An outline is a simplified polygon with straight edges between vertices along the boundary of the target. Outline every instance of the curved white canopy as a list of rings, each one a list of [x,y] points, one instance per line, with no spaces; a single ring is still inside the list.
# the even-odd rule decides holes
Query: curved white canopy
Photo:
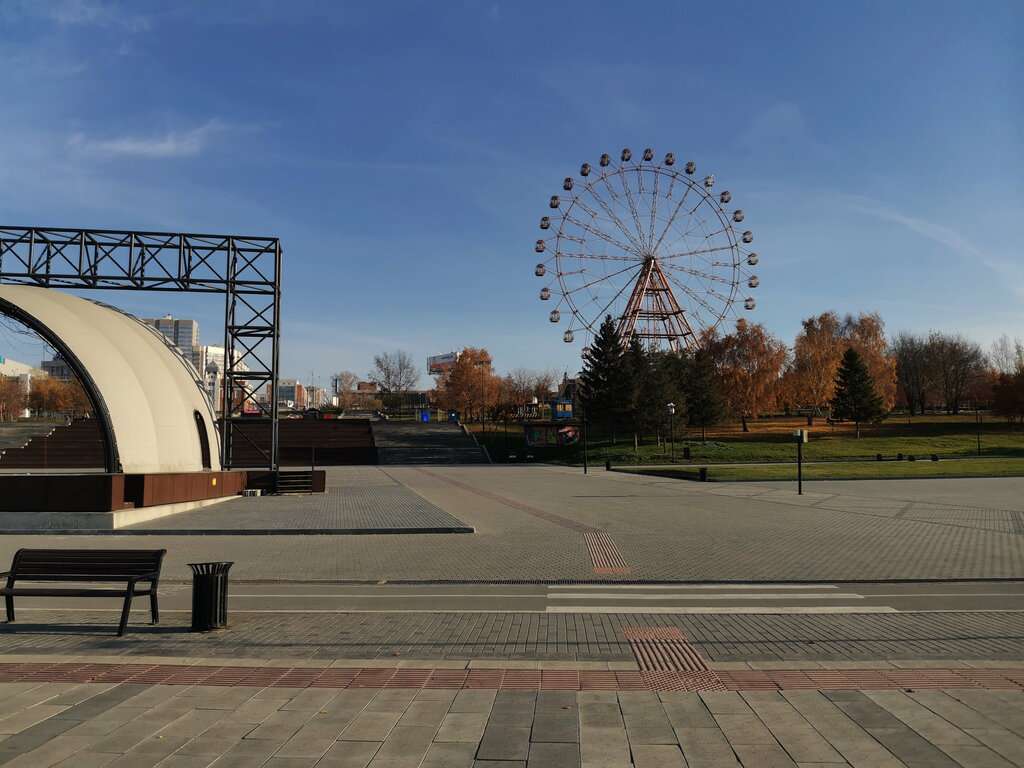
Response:
[[[64,348],[85,373],[83,383],[91,392],[98,408],[105,413],[96,414],[109,426],[116,456],[124,473],[184,472],[204,470],[197,413],[201,416],[210,451],[211,469],[220,470],[215,415],[191,365],[166,342],[161,334],[126,313],[58,290],[32,286],[0,285],[0,312],[14,309],[50,342]]]

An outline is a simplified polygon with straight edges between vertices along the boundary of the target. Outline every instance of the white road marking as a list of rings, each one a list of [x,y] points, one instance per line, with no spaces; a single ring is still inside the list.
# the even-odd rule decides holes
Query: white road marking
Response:
[[[657,585],[635,584],[589,584],[567,585],[549,585],[548,590],[620,590],[624,591],[641,590],[795,590],[818,589],[837,589],[837,585],[829,584],[758,584],[724,583],[722,584],[673,584]]]
[[[574,606],[549,606],[546,613],[641,614],[850,614],[873,613],[897,613],[897,609],[887,606],[798,606],[678,606],[674,607],[656,606],[595,606],[578,605]]]
[[[366,593],[340,593],[298,594],[294,593],[276,594],[259,594],[251,593],[247,594],[239,593],[233,591],[230,598],[315,598],[405,599],[414,598],[477,598],[532,599],[545,600],[548,596],[544,594],[526,594],[456,593],[408,593],[394,594]]]
[[[559,593],[548,595],[548,599],[581,599],[585,600],[602,599],[640,601],[665,601],[674,600],[691,601],[714,600],[747,600],[751,601],[770,600],[824,600],[847,599],[857,600],[864,599],[863,595],[852,593],[753,593],[695,594],[676,593],[646,594],[602,593]]]

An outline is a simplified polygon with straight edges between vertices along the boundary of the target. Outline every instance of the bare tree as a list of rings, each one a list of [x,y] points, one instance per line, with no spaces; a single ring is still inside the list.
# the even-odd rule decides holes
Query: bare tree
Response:
[[[935,367],[930,359],[929,339],[902,331],[895,339],[892,346],[891,354],[895,357],[897,378],[905,396],[910,414],[923,413],[927,404],[928,394],[933,385],[932,379]]]
[[[947,413],[958,414],[963,400],[969,387],[984,372],[985,358],[979,345],[959,335],[947,335],[932,331],[927,342],[928,355],[932,363],[933,377],[943,396]]]
[[[990,364],[1000,373],[1013,374],[1019,371],[1024,371],[1024,344],[1019,337],[1012,340],[1004,334],[991,345],[989,356]]]
[[[556,390],[559,379],[558,374],[553,370],[549,369],[543,371],[535,372],[533,379],[532,395],[537,397],[539,401],[543,402],[549,399],[554,391]]]
[[[332,381],[334,393],[338,398],[339,406],[343,409],[348,409],[352,407],[355,399],[355,391],[358,381],[358,377],[354,372],[348,371],[340,371],[332,377]]]
[[[374,357],[374,370],[368,374],[368,378],[377,384],[383,392],[394,394],[404,394],[413,388],[419,380],[420,374],[410,354],[401,350],[390,353],[384,353]]]
[[[509,372],[506,378],[506,383],[508,394],[512,404],[519,406],[524,405],[529,402],[533,394],[535,378],[534,372],[524,368],[517,368]]]

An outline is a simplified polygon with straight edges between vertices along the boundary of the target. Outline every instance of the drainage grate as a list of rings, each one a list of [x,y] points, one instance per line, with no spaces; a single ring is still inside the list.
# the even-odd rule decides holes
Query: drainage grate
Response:
[[[682,631],[673,627],[652,627],[648,628],[627,628],[623,630],[642,672],[709,672],[709,668],[697,650],[691,646]]]
[[[589,531],[584,534],[585,542],[589,551],[595,574],[629,574],[631,569],[623,557],[613,539],[605,531]]]

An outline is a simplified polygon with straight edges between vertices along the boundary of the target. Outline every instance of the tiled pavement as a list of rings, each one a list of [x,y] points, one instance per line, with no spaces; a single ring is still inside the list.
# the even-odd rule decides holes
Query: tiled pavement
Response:
[[[165,578],[187,579],[189,561],[232,559],[234,580],[540,581],[581,580],[623,581],[736,580],[742,581],[1024,578],[1024,535],[1016,521],[1024,510],[1024,480],[934,481],[910,494],[904,481],[863,481],[848,490],[824,493],[809,488],[803,497],[775,484],[701,484],[596,470],[585,478],[577,471],[546,467],[516,466],[434,467],[425,472],[412,467],[330,469],[329,483],[365,489],[367,499],[374,499],[374,489],[390,494],[396,487],[476,529],[474,534],[333,536],[122,535],[110,536],[11,535],[0,537],[0,563],[8,562],[18,547],[166,547]],[[259,510],[265,503],[282,505],[275,515],[283,528],[307,527],[317,516],[315,505],[333,503],[326,497],[289,497],[276,500],[242,499],[208,508],[211,516],[234,510]],[[600,574],[586,533],[602,531],[601,544],[611,543],[622,562]]]
[[[27,682],[0,684],[0,765],[24,768],[109,766],[179,768],[257,768],[474,768],[686,768],[799,766],[918,767],[1024,766],[1024,695],[1019,691],[972,689],[892,690],[818,690],[686,692],[614,691],[517,691],[383,688],[328,688]]]
[[[0,653],[31,653],[132,655],[237,658],[348,658],[629,660],[634,657],[625,632],[631,628],[677,627],[706,658],[713,661],[748,660],[979,659],[1024,659],[1024,613],[1011,611],[793,615],[552,614],[538,613],[233,613],[230,630],[222,633],[189,633],[187,613],[165,613],[159,626],[150,626],[144,612],[134,613],[128,636],[118,638],[112,633],[117,614],[100,611],[22,611],[16,624],[0,624]]]

